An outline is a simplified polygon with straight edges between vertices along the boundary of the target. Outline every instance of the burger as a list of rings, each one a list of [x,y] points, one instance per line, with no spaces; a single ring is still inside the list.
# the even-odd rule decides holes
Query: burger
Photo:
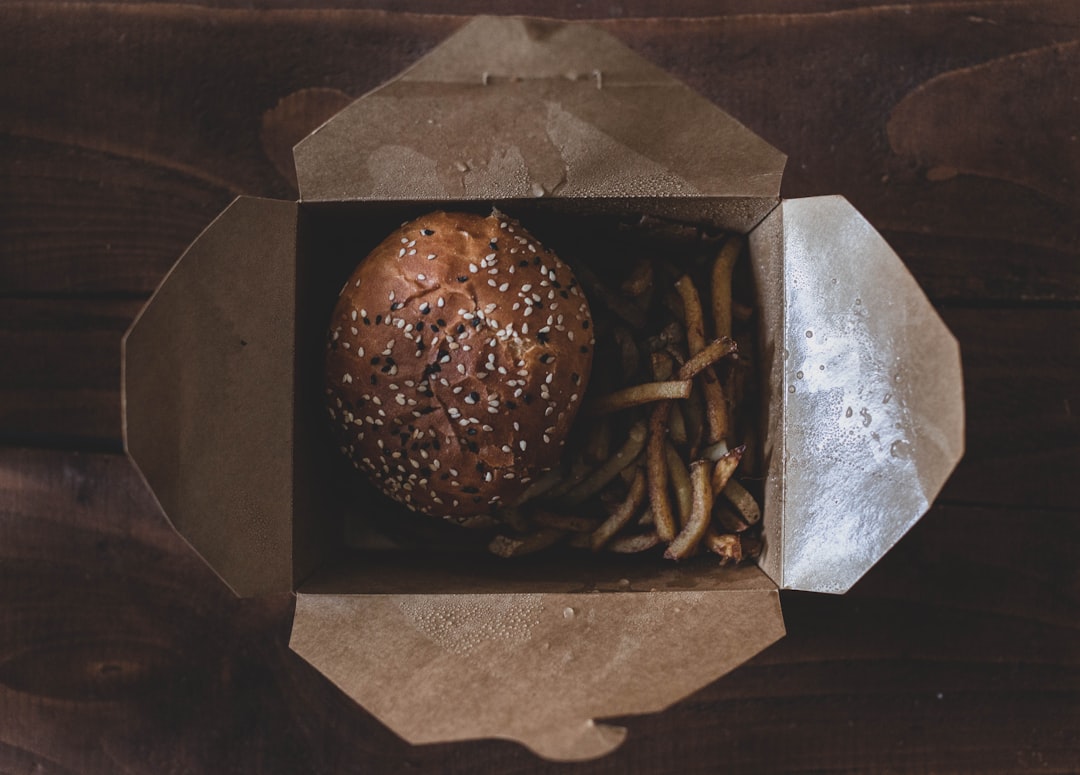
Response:
[[[464,523],[513,503],[537,476],[557,465],[589,382],[595,341],[589,304],[571,268],[512,219],[495,210],[489,216],[458,212],[433,212],[401,225],[360,262],[341,290],[328,329],[325,374],[326,406],[341,452],[388,497],[415,511]]]

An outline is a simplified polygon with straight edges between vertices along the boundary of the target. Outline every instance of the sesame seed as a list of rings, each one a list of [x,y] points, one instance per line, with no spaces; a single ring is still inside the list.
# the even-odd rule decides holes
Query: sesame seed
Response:
[[[472,263],[469,264],[469,269],[470,273],[476,273],[478,272],[478,268],[476,264]]]
[[[418,278],[416,279],[422,281],[426,280],[426,276],[422,273],[418,273],[416,277]]]

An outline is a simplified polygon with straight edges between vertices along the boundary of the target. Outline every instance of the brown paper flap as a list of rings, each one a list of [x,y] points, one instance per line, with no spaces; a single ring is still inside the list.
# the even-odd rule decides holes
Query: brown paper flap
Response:
[[[291,543],[296,203],[239,197],[215,220],[177,262],[128,331],[123,342],[124,447],[142,473],[172,524],[236,593],[243,596],[292,590]]]
[[[577,760],[601,756],[618,746],[626,731],[593,721],[597,718],[656,712],[725,674],[784,635],[776,585],[756,568],[757,582],[725,591],[673,590],[578,593],[527,592],[494,594],[370,595],[298,594],[290,647],[407,741],[420,743],[493,737],[517,740],[549,760]]]
[[[964,442],[962,379],[959,346],[907,269],[872,226],[840,195],[784,201],[751,236],[766,331],[780,332],[765,342],[765,353],[771,353],[768,476],[766,491],[766,547],[759,564],[782,588],[844,593],[923,515],[962,455]]]
[[[298,144],[294,152],[303,201],[390,199],[506,199],[539,197],[728,197],[761,199],[761,217],[775,202],[786,157],[724,112],[605,33],[587,26],[513,18],[481,17],[470,22],[401,77],[359,99]]]

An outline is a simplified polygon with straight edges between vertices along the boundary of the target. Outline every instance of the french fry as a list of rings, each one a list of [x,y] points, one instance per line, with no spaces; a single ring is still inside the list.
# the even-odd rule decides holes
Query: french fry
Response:
[[[680,368],[688,359],[683,343],[670,343],[663,349],[672,359],[674,363]]]
[[[681,323],[676,320],[672,320],[665,326],[658,335],[648,337],[643,341],[642,346],[643,351],[650,353],[666,349],[670,345],[679,343],[685,341],[685,331]]]
[[[714,340],[697,353],[693,355],[680,366],[678,373],[678,379],[692,379],[719,360],[738,351],[738,347],[734,340],[728,337],[722,337]]]
[[[733,475],[741,460],[745,447],[741,446],[730,451],[715,461],[711,471],[711,486],[713,495],[718,496],[732,480]]]
[[[689,275],[683,275],[674,285],[681,298],[685,316],[686,335],[691,357],[705,348],[705,332],[704,321],[699,294]]]
[[[669,437],[671,441],[678,445],[685,445],[688,438],[684,415],[681,407],[682,401],[673,402],[672,409],[669,421]]]
[[[723,495],[737,510],[744,521],[751,525],[757,524],[761,518],[760,508],[753,496],[735,479],[729,479],[723,489]]]
[[[632,426],[625,441],[618,451],[596,469],[580,484],[566,492],[563,501],[568,505],[577,505],[598,492],[618,475],[627,466],[633,464],[645,447],[648,435],[648,431],[644,421],[639,421]]]
[[[528,519],[520,509],[515,507],[507,507],[498,511],[496,518],[497,523],[505,524],[514,530],[520,533],[527,533],[533,528]]]
[[[647,476],[649,499],[657,534],[662,541],[669,542],[675,537],[675,521],[668,492],[668,474],[666,462],[666,442],[665,437],[667,421],[671,406],[670,402],[662,402],[654,407],[650,418],[649,437],[646,453],[647,463]]]
[[[611,431],[609,422],[605,419],[601,419],[592,426],[587,436],[583,450],[585,460],[595,465],[607,459],[610,455]]]
[[[707,366],[699,373],[699,380],[706,400],[707,416],[709,420],[709,441],[712,443],[726,438],[728,431],[728,414],[723,389],[712,368]],[[704,320],[698,292],[689,275],[683,275],[675,285],[683,301],[686,317],[686,333],[690,356],[693,357],[705,349]]]
[[[670,442],[665,444],[666,461],[670,480],[674,490],[678,516],[680,525],[685,526],[689,519],[691,514],[693,493],[690,475],[685,463]]]
[[[744,241],[742,237],[733,234],[724,244],[718,253],[711,270],[711,295],[714,329],[717,337],[730,337],[732,330],[732,270],[736,259],[743,249]]]
[[[654,277],[653,262],[644,259],[637,261],[630,274],[622,284],[621,289],[623,293],[636,299],[645,296],[652,290]]]
[[[686,322],[686,310],[682,299],[677,292],[668,289],[663,296],[663,305],[679,324],[685,326]]]
[[[650,549],[660,544],[662,540],[656,531],[647,533],[617,537],[605,545],[605,549],[612,552],[622,554],[639,553]]]
[[[570,533],[565,545],[575,549],[583,550],[590,549],[590,533]]]
[[[660,382],[665,381],[670,381],[674,370],[674,364],[671,355],[665,350],[661,350],[650,353],[650,366],[653,379]]]
[[[618,293],[605,286],[597,275],[584,264],[578,264],[575,268],[578,277],[584,286],[590,299],[595,299],[615,315],[637,330],[642,330],[646,323],[646,316],[644,311]]]
[[[687,444],[689,448],[689,456],[692,460],[697,457],[697,451],[700,447],[704,432],[705,418],[700,387],[695,384],[690,396],[681,403],[687,430]]]
[[[538,477],[514,506],[499,513],[513,529],[491,541],[489,550],[503,557],[520,556],[556,543],[593,551],[640,552],[665,543],[664,557],[678,561],[705,549],[717,555],[723,564],[740,562],[760,552],[760,507],[734,476],[748,451],[745,445],[729,449],[729,439],[749,440],[755,428],[744,428],[742,416],[733,412],[745,393],[754,391],[754,343],[741,325],[738,344],[732,336],[732,322],[750,319],[754,311],[731,298],[732,269],[745,244],[741,237],[703,239],[698,232],[695,257],[675,255],[669,261],[638,259],[619,285],[608,285],[587,267],[578,276],[597,305],[596,334],[609,349],[585,409],[586,426],[572,463]],[[694,283],[699,272],[708,284],[708,299]],[[612,438],[616,429],[631,426],[622,444]]]
[[[526,489],[513,505],[520,506],[533,499],[542,496],[563,481],[564,474],[560,468],[556,467],[542,474],[530,483]]]
[[[750,306],[733,300],[731,304],[732,318],[741,322],[749,321],[753,315],[753,308]]]
[[[726,440],[729,424],[727,405],[722,386],[711,367],[707,367],[698,377],[696,381],[701,385],[706,407],[706,414],[709,432],[707,438],[710,443],[714,443]]]
[[[664,555],[666,559],[679,560],[689,556],[693,552],[708,530],[713,502],[713,495],[710,479],[712,466],[708,461],[698,460],[691,463],[690,474],[693,497],[690,518],[676,537],[669,545]]]
[[[489,552],[504,558],[516,557],[536,552],[549,547],[553,545],[566,535],[565,531],[551,528],[542,528],[531,533],[517,537],[501,534],[494,537],[488,545]]]
[[[624,485],[627,487],[631,484],[636,473],[636,468],[627,467],[620,472],[619,477]]]
[[[702,543],[708,550],[720,556],[722,564],[735,564],[743,560],[742,541],[738,535],[718,533],[711,529],[707,531]]]
[[[726,442],[722,440],[707,446],[701,450],[700,457],[711,460],[715,462],[725,455],[730,451]]]
[[[601,523],[599,519],[571,515],[559,514],[543,509],[537,509],[532,512],[530,516],[533,523],[542,528],[551,528],[573,533],[590,533],[596,530]]]
[[[547,490],[545,495],[546,499],[556,498],[564,494],[572,488],[580,484],[593,471],[593,467],[579,457],[572,463],[569,473],[559,482]]]
[[[632,380],[637,373],[640,365],[640,353],[632,333],[624,326],[615,325],[612,329],[612,335],[619,350],[622,377],[624,382]]]
[[[660,401],[685,398],[689,396],[692,386],[691,381],[666,381],[645,383],[618,390],[596,399],[589,408],[589,413],[595,416],[624,410],[639,405]]]
[[[740,533],[746,530],[749,526],[742,519],[734,509],[722,499],[714,500],[713,517],[713,522],[721,528],[723,533]]]
[[[590,539],[590,546],[593,551],[598,551],[620,531],[627,525],[640,508],[645,499],[646,491],[646,477],[642,470],[638,467],[626,498],[604,522],[592,532]]]

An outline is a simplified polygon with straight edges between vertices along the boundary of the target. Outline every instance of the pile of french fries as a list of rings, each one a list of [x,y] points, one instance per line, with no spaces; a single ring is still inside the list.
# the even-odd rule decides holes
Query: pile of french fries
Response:
[[[560,544],[598,552],[633,553],[663,549],[664,558],[679,561],[699,553],[713,553],[726,563],[737,563],[760,553],[760,506],[739,479],[758,480],[754,407],[745,407],[754,380],[752,307],[732,299],[733,273],[746,245],[739,234],[700,240],[691,252],[658,260],[641,257],[616,287],[609,286],[587,268],[576,268],[591,300],[598,335],[592,385],[563,465],[535,480],[517,503],[495,515],[503,527],[487,546],[496,555],[513,558]]]

